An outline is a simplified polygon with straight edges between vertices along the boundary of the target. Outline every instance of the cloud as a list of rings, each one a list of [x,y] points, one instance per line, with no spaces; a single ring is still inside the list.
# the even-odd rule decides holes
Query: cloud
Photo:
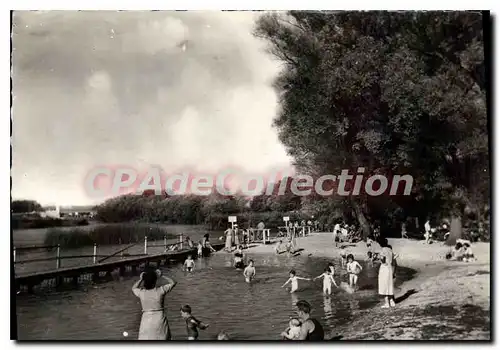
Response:
[[[13,196],[34,198],[43,202],[61,201],[78,204],[89,202],[81,186],[85,173],[97,164],[125,164],[141,168],[149,164],[158,164],[168,171],[191,166],[203,171],[235,166],[253,171],[260,171],[282,163],[288,166],[289,160],[271,125],[276,112],[277,101],[270,84],[280,68],[264,51],[264,44],[251,35],[256,12],[104,12],[70,12],[52,11],[47,12],[15,12],[13,34],[13,177]]]

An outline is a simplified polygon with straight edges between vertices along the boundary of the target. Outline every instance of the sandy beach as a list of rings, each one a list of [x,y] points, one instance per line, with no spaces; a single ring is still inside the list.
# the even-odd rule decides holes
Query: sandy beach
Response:
[[[345,339],[358,340],[380,339],[401,340],[439,339],[444,340],[490,340],[490,243],[476,243],[471,247],[478,261],[468,263],[446,260],[445,256],[450,248],[441,242],[426,244],[422,241],[403,239],[388,239],[398,257],[398,265],[413,269],[417,272],[413,279],[402,283],[395,291],[396,307],[391,309],[380,309],[381,305],[366,311],[359,311],[355,321],[340,328],[326,338],[330,338],[339,334]],[[315,256],[336,259],[340,258],[339,248],[335,248],[331,233],[315,233],[297,239],[298,248],[305,250],[300,253]],[[365,260],[367,248],[363,241],[355,245],[350,243],[346,250],[354,255],[357,260]],[[248,250],[253,253],[274,253],[274,244],[254,246]]]

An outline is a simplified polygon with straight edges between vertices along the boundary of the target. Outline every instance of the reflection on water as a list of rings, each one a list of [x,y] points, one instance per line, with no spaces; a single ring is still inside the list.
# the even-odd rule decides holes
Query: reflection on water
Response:
[[[350,321],[358,310],[374,306],[379,300],[375,289],[365,289],[351,295],[334,288],[330,297],[322,295],[322,282],[301,281],[300,290],[291,294],[281,287],[288,277],[289,270],[294,268],[299,276],[314,277],[322,272],[328,261],[309,257],[270,256],[247,254],[247,258],[255,261],[257,277],[252,284],[245,283],[241,270],[235,270],[232,266],[232,255],[220,252],[211,257],[196,261],[196,269],[193,273],[184,272],[179,264],[163,271],[179,282],[166,299],[168,317],[174,339],[186,339],[185,323],[179,315],[179,307],[187,303],[192,307],[194,316],[211,325],[208,329],[200,332],[200,339],[214,339],[217,333],[225,329],[233,339],[252,340],[268,340],[279,339],[279,333],[286,328],[290,316],[296,316],[295,304],[300,299],[306,299],[313,306],[312,315],[323,323],[327,332],[342,324]],[[130,276],[96,285],[82,285],[77,289],[33,295],[17,295],[16,302],[18,333],[20,339],[59,339],[86,340],[114,339],[118,340],[137,339],[141,315],[140,301],[131,293],[131,287],[138,277]],[[377,285],[375,280],[365,277],[370,274],[363,272],[359,280],[359,285]],[[348,277],[344,274],[335,278],[345,281]],[[123,331],[129,332],[128,338],[123,337]]]

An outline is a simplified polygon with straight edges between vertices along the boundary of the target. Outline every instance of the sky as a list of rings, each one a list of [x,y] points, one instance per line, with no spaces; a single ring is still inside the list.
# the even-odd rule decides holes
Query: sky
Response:
[[[88,195],[83,184],[86,176],[94,167],[124,165],[141,170],[157,165],[168,173],[187,168],[198,173],[213,173],[229,167],[235,167],[251,173],[265,173],[271,168],[288,168],[290,161],[271,124],[277,112],[277,98],[271,85],[281,66],[265,50],[265,43],[251,35],[258,12],[203,12],[199,11],[113,12],[40,11],[14,13],[12,36],[12,198],[17,199],[34,199],[42,204],[77,205],[95,204],[102,200]]]

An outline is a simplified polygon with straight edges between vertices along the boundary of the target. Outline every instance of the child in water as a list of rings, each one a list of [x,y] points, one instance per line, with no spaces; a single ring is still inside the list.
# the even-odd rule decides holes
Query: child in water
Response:
[[[305,280],[309,281],[312,279],[307,278],[303,278],[296,276],[296,274],[295,270],[291,270],[289,274],[290,277],[289,278],[282,286],[282,288],[286,286],[287,284],[291,282],[291,288],[290,293],[294,293],[298,288],[298,280]]]
[[[243,259],[243,255],[241,251],[241,247],[240,249],[238,249],[234,255],[235,255],[234,260],[234,264],[235,268],[239,269],[243,269],[245,267],[244,264]]]
[[[247,283],[249,283],[254,279],[256,272],[254,265],[254,261],[252,260],[250,260],[248,265],[244,270],[243,274]]]
[[[354,260],[353,254],[349,254],[347,257],[347,271],[349,274],[349,283],[350,287],[355,288],[357,285],[358,276],[361,271],[362,271],[362,267],[358,262]]]
[[[194,260],[193,260],[191,255],[188,255],[188,256],[184,263],[185,271],[192,272],[194,269],[195,265]]]
[[[203,254],[203,246],[201,242],[199,242],[197,248],[198,257],[201,258]]]
[[[300,335],[301,323],[299,319],[295,318],[291,318],[289,323],[289,327],[283,332],[282,331],[281,335],[284,339],[293,340],[298,340]]]
[[[313,280],[323,277],[323,292],[326,296],[327,295],[331,294],[332,287],[332,283],[336,287],[338,288],[338,286],[333,278],[333,276],[329,267],[327,267],[322,274],[314,278]]]
[[[346,261],[347,253],[344,247],[342,247],[340,251],[341,261],[341,265],[343,268],[346,264]]]
[[[184,320],[185,320],[187,328],[188,340],[197,340],[198,336],[198,328],[204,330],[202,329],[206,329],[209,325],[201,322],[194,317],[191,313],[192,311],[190,306],[188,305],[184,305],[186,306],[181,307],[181,315]]]

